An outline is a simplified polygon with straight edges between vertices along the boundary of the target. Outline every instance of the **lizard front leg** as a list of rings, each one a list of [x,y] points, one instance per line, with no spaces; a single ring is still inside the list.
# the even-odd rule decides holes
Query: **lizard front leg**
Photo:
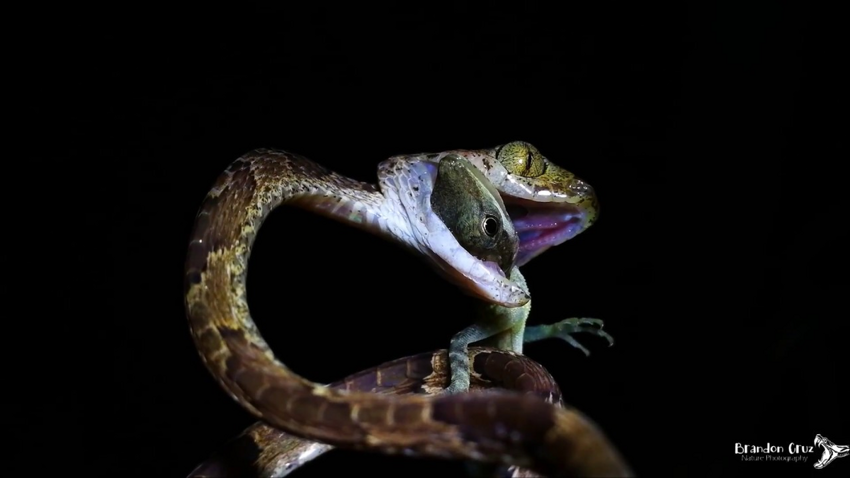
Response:
[[[561,339],[589,355],[589,351],[572,336],[577,333],[589,333],[606,339],[613,346],[614,339],[606,331],[602,330],[604,324],[601,319],[587,318],[568,318],[553,324],[526,326],[527,319],[530,314],[531,304],[530,299],[524,306],[512,308],[482,303],[479,310],[479,317],[476,323],[456,334],[451,340],[449,348],[449,362],[451,374],[451,382],[445,393],[460,393],[468,391],[470,381],[467,349],[472,343],[479,342],[484,345],[519,353],[523,353],[523,344],[553,338]],[[511,270],[510,279],[516,283],[527,293],[528,289],[527,283],[517,266]]]
[[[586,356],[590,354],[589,350],[578,342],[572,335],[578,333],[589,333],[604,338],[609,342],[609,346],[613,345],[614,341],[612,336],[603,330],[604,323],[601,319],[589,318],[568,318],[553,324],[547,324],[531,326],[525,328],[523,341],[527,343],[552,338],[558,338],[563,340],[582,351]]]
[[[475,323],[455,335],[450,342],[448,354],[451,378],[450,385],[446,388],[445,393],[462,393],[468,391],[470,383],[468,348],[472,343],[486,340],[488,345],[498,348],[521,353],[524,338],[525,324],[530,312],[531,304],[530,299],[525,305],[514,308],[510,308],[498,305],[482,303],[479,310],[479,318]],[[518,267],[513,267],[511,271],[510,280],[519,285],[523,290],[527,291],[527,284]]]

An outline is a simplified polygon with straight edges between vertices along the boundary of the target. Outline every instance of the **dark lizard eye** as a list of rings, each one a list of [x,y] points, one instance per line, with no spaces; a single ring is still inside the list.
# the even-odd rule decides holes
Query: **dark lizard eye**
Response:
[[[488,215],[483,219],[482,224],[482,229],[487,236],[493,237],[499,232],[500,226],[498,219],[494,216]]]

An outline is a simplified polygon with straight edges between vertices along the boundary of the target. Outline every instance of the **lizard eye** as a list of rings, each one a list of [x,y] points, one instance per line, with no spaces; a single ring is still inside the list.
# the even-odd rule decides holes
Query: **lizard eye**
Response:
[[[492,237],[496,236],[500,229],[499,221],[496,217],[491,215],[487,215],[482,221],[481,227],[483,231],[487,236]]]
[[[516,141],[503,145],[496,150],[496,159],[512,174],[527,178],[533,178],[542,175],[546,169],[546,163],[542,154],[532,145],[528,143],[520,141]]]

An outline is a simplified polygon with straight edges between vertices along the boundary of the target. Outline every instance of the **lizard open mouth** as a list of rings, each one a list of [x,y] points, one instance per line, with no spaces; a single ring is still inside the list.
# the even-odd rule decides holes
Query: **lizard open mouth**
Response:
[[[566,203],[550,202],[535,202],[505,195],[502,198],[505,203],[508,214],[512,221],[520,242],[516,260],[516,265],[520,267],[550,247],[558,245],[574,237],[583,229],[586,217],[585,212],[574,205]]]

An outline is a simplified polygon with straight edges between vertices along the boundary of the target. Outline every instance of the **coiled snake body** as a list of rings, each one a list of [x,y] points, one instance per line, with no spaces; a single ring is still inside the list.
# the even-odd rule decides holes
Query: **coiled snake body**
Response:
[[[249,427],[194,469],[187,478],[283,478],[334,447],[326,444],[300,439],[259,421]],[[450,379],[447,350],[439,350],[394,360],[349,376],[328,386],[335,389],[363,391],[386,394],[436,394],[445,390]],[[471,347],[469,351],[471,367],[471,390],[500,387],[534,395],[563,408],[561,392],[553,377],[538,363],[524,356],[509,351],[484,347]],[[515,478],[540,476],[524,469],[516,468],[505,471]]]
[[[496,148],[391,157],[379,165],[377,185],[356,181],[337,174],[297,154],[276,150],[256,150],[237,159],[217,180],[200,209],[190,241],[185,276],[185,302],[191,333],[204,364],[224,389],[245,409],[267,424],[298,437],[339,447],[409,455],[472,460],[524,467],[552,476],[599,474],[619,477],[632,473],[596,426],[576,411],[557,407],[536,396],[506,390],[432,395],[386,395],[325,387],[295,374],[275,357],[250,317],[246,294],[247,267],[251,248],[262,222],[273,209],[283,203],[301,207],[405,245],[426,258],[444,277],[485,302],[508,311],[527,310],[530,299],[518,266],[586,229],[595,219],[598,208],[592,188],[575,176],[552,163],[528,143],[514,142]],[[441,166],[452,161],[469,166],[485,187],[494,189],[512,212],[512,223],[501,226],[515,229],[520,244],[508,258],[501,250],[471,251],[440,219],[447,209],[439,204]],[[481,229],[489,234],[489,223]]]

